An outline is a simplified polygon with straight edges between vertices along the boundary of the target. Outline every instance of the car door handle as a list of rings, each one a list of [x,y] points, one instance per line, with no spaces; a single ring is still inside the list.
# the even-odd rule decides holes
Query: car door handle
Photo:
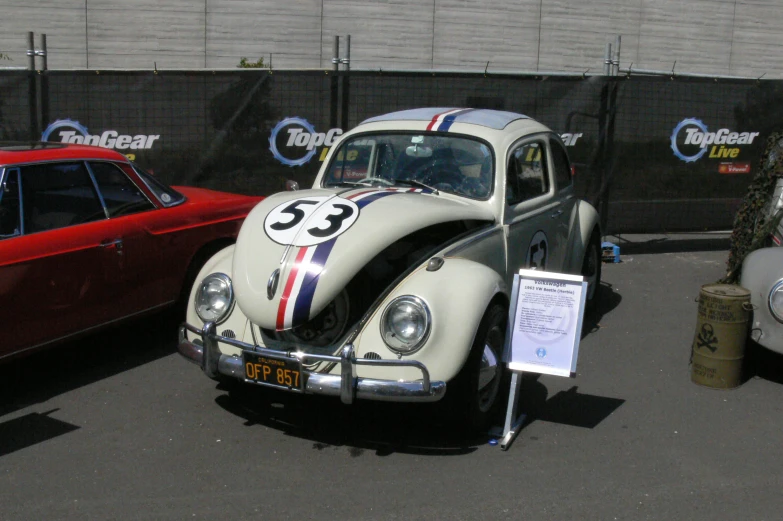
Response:
[[[100,243],[101,248],[112,248],[116,249],[118,253],[122,254],[123,240],[121,239],[117,239],[113,240],[107,240]]]
[[[554,219],[559,217],[559,216],[563,214],[563,210],[561,209],[550,214],[550,218]]]

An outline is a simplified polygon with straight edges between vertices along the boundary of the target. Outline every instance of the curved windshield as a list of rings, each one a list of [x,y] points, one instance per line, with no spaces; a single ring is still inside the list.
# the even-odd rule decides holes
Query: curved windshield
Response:
[[[411,132],[407,133],[374,134],[357,135],[343,142],[334,155],[322,182],[323,187],[362,185],[371,186],[405,186],[438,190],[476,199],[487,199],[491,193],[493,178],[493,156],[488,145],[476,139],[464,136],[449,136]]]

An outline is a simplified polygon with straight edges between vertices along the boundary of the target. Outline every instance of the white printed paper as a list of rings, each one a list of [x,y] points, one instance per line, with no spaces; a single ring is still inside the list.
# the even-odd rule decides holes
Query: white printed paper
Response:
[[[509,317],[514,319],[509,330],[511,336],[510,353],[505,353],[509,368],[514,370],[569,377],[575,375],[587,288],[587,284],[580,276],[532,270],[520,270],[514,281],[516,300],[512,302],[513,312]]]

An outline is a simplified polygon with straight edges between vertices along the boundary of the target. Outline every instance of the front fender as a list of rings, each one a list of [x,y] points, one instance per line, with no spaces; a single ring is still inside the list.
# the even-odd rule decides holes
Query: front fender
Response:
[[[773,286],[783,278],[783,247],[770,247],[756,250],[749,254],[743,262],[740,285],[751,291],[751,303],[754,309],[750,334],[751,338],[766,348],[779,353],[783,353],[783,325],[775,319],[769,308],[769,295]]]
[[[197,289],[203,278],[212,273],[223,273],[227,275],[233,280],[233,272],[232,268],[235,245],[231,245],[214,254],[202,267],[195,279],[193,286],[190,291],[186,314],[187,323],[199,328],[203,327],[203,322],[196,313],[194,303]],[[237,340],[246,341],[248,319],[235,304],[227,319],[216,326],[219,335],[226,336],[227,331],[233,332]],[[241,351],[234,347],[223,344],[219,344],[222,353],[229,355],[238,355]],[[188,331],[187,336],[191,342],[200,337]]]
[[[565,273],[579,274],[581,271],[582,264],[585,253],[594,229],[597,229],[600,237],[600,220],[599,215],[595,208],[587,202],[582,200],[578,200],[572,213],[570,227],[571,233],[569,237],[565,264],[564,269]]]
[[[404,295],[414,295],[425,301],[430,309],[432,319],[431,332],[424,346],[413,355],[400,357],[404,360],[417,360],[427,366],[432,380],[449,381],[456,376],[466,360],[483,315],[493,298],[500,294],[508,302],[508,290],[501,276],[494,270],[482,264],[464,259],[448,258],[438,271],[426,271],[426,264],[410,275],[394,289],[377,309],[354,343],[358,359],[372,352],[384,359],[398,358],[397,354],[390,350],[383,341],[380,334],[381,318],[384,310],[394,298]],[[358,376],[383,379],[419,379],[419,371],[396,368],[388,369],[378,367],[358,366]]]

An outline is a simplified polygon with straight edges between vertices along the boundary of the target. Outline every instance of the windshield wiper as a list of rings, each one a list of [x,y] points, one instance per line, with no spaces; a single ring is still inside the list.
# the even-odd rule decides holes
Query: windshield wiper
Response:
[[[406,179],[394,179],[395,184],[405,184],[410,186],[414,186],[420,188],[427,189],[432,191],[434,195],[439,195],[439,191],[435,188],[416,180]]]
[[[334,187],[355,186],[372,186],[367,183],[358,182],[344,181],[338,181],[334,182],[329,182],[325,185],[328,187]]]

